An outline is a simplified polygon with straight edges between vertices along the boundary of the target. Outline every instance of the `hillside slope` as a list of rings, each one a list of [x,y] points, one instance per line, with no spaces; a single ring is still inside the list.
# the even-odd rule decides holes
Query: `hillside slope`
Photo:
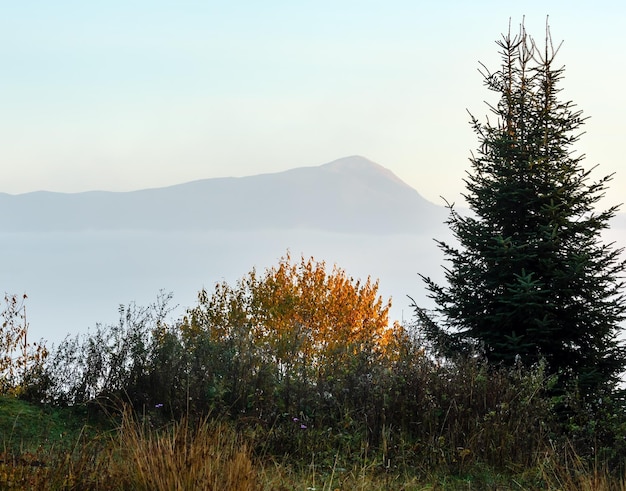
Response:
[[[445,209],[428,202],[416,191],[385,168],[362,157],[354,156],[337,160],[321,166],[296,168],[285,172],[238,178],[212,178],[167,187],[127,192],[109,192],[97,191],[67,194],[42,191],[17,195],[0,194],[0,212],[4,218],[2,227],[5,232],[37,231],[126,230],[290,229],[294,228],[315,229],[353,233],[383,233],[412,232],[441,224],[447,215]]]

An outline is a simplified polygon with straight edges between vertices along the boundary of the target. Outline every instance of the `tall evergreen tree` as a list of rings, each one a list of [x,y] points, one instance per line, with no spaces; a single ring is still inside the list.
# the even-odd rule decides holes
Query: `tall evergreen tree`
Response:
[[[626,365],[626,352],[617,337],[625,312],[622,276],[626,266],[620,259],[621,249],[602,243],[600,235],[616,212],[617,206],[598,213],[595,208],[612,176],[594,182],[582,164],[583,155],[577,155],[571,148],[578,140],[584,119],[572,102],[562,102],[558,97],[564,68],[555,68],[554,60],[559,48],[554,48],[547,28],[545,48],[540,50],[522,26],[518,35],[504,34],[498,44],[502,58],[501,69],[492,73],[483,66],[482,74],[488,89],[500,94],[499,102],[489,109],[497,118],[481,122],[471,115],[471,124],[479,139],[478,151],[470,157],[471,169],[465,181],[471,214],[462,217],[450,204],[449,226],[459,246],[437,241],[450,265],[444,269],[448,286],[440,286],[422,275],[437,307],[434,315],[416,306],[416,311],[422,326],[435,345],[454,353],[479,346],[491,362],[511,364],[518,360],[529,365],[544,357],[553,372],[562,374],[564,380],[576,378],[585,392],[612,383]]]

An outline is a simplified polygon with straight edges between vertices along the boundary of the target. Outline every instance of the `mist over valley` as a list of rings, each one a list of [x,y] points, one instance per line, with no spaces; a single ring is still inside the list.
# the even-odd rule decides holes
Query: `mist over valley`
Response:
[[[361,157],[349,157],[316,167],[296,168],[286,172],[238,178],[207,179],[163,188],[126,192],[91,192],[72,194],[39,192],[16,195],[0,194],[0,211],[4,219],[1,235],[4,257],[2,272],[4,292],[28,295],[27,312],[31,339],[43,338],[56,343],[68,334],[82,333],[98,324],[117,323],[119,304],[147,305],[155,301],[160,291],[174,294],[172,322],[195,304],[197,292],[224,280],[233,283],[253,268],[261,271],[276,264],[288,251],[295,259],[301,255],[325,261],[328,267],[336,264],[356,279],[379,279],[379,292],[385,299],[392,296],[391,320],[412,320],[409,295],[423,305],[430,306],[418,273],[443,281],[443,256],[433,239],[451,240],[446,224],[447,209],[430,202],[384,167]],[[624,243],[626,220],[620,214],[606,239]]]

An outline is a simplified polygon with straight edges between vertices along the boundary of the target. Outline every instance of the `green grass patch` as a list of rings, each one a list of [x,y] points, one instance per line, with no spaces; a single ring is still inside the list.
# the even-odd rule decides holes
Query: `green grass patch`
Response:
[[[73,448],[82,440],[95,438],[98,434],[103,434],[113,429],[110,419],[91,413],[85,406],[69,407],[58,407],[29,403],[10,396],[0,396],[0,449],[6,453],[34,453],[53,449],[66,450]]]

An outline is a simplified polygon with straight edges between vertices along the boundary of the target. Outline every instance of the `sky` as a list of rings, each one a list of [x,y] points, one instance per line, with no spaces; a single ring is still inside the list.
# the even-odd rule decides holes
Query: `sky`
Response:
[[[478,72],[479,61],[495,71],[499,66],[497,40],[508,28],[510,18],[514,31],[524,19],[528,33],[543,41],[547,15],[555,43],[564,41],[556,60],[566,67],[562,96],[590,116],[576,150],[587,155],[586,166],[599,165],[594,178],[617,172],[607,192],[608,204],[621,203],[626,195],[626,168],[622,165],[626,107],[626,29],[626,3],[615,1],[528,1],[524,2],[387,0],[279,1],[110,0],[106,2],[27,0],[19,2],[0,1],[0,138],[1,192],[15,194],[40,190],[67,192],[98,190],[122,191],[175,184],[203,178],[251,175],[317,165],[357,153],[388,168],[432,202],[461,201],[470,152],[478,146],[467,111],[482,119],[489,112],[483,101],[492,99]]]

